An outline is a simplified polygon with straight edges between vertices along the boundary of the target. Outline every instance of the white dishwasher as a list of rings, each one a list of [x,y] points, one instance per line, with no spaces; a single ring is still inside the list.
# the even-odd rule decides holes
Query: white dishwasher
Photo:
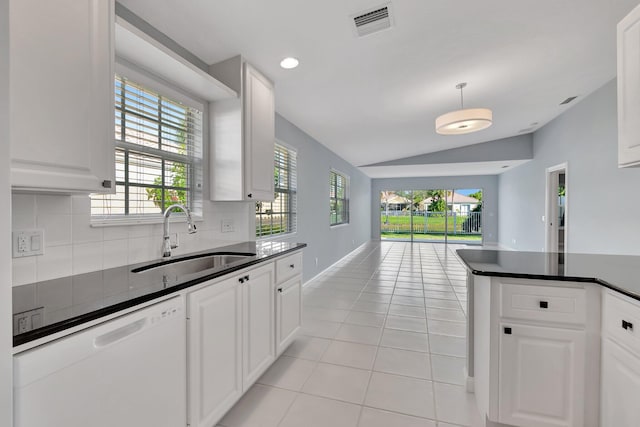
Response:
[[[186,324],[183,298],[178,296],[89,328],[14,356],[14,427],[177,427],[186,425]]]

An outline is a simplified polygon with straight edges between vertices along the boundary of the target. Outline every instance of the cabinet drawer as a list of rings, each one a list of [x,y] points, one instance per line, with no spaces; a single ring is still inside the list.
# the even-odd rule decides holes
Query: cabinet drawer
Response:
[[[276,260],[276,282],[281,283],[298,274],[301,274],[302,270],[302,252],[298,252],[281,259]]]
[[[586,320],[586,297],[584,289],[546,286],[536,286],[501,283],[501,317],[520,319],[537,320],[551,322],[577,324],[584,324]]]
[[[630,350],[636,355],[640,355],[640,303],[622,295],[609,291],[605,291],[604,303],[603,328],[605,335],[613,339]]]

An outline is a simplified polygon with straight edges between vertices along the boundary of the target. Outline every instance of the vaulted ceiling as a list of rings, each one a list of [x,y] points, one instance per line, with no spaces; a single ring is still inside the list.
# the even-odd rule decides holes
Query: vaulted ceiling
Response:
[[[240,53],[276,83],[276,111],[342,157],[358,166],[435,152],[527,133],[537,129],[616,76],[615,24],[637,4],[638,0],[446,0],[393,0],[387,3],[369,0],[119,0],[122,4],[210,65]],[[465,107],[485,107],[494,110],[494,125],[486,130],[462,136],[440,136],[433,129],[437,115],[460,108],[460,96],[454,85],[460,82],[469,82],[465,92]],[[390,5],[392,28],[362,37],[356,36],[352,17],[360,12],[386,4]],[[281,70],[278,62],[288,55],[300,59],[300,66],[293,70]],[[579,98],[567,105],[559,104],[571,95]]]

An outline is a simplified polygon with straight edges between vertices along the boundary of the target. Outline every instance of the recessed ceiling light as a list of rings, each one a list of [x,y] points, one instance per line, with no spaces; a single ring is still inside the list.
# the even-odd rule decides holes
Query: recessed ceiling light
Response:
[[[293,57],[288,57],[284,59],[280,62],[280,66],[285,69],[291,69],[296,68],[299,64],[299,60]]]

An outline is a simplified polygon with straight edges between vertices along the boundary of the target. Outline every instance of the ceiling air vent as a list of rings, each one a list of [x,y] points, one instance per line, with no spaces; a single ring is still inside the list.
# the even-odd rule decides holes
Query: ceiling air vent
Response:
[[[577,98],[577,96],[571,96],[573,97],[569,97],[559,104],[561,105],[565,105],[571,102]]]
[[[390,28],[392,24],[390,12],[390,5],[383,6],[368,10],[352,17],[355,26],[356,34],[361,37],[367,35],[386,29]]]

